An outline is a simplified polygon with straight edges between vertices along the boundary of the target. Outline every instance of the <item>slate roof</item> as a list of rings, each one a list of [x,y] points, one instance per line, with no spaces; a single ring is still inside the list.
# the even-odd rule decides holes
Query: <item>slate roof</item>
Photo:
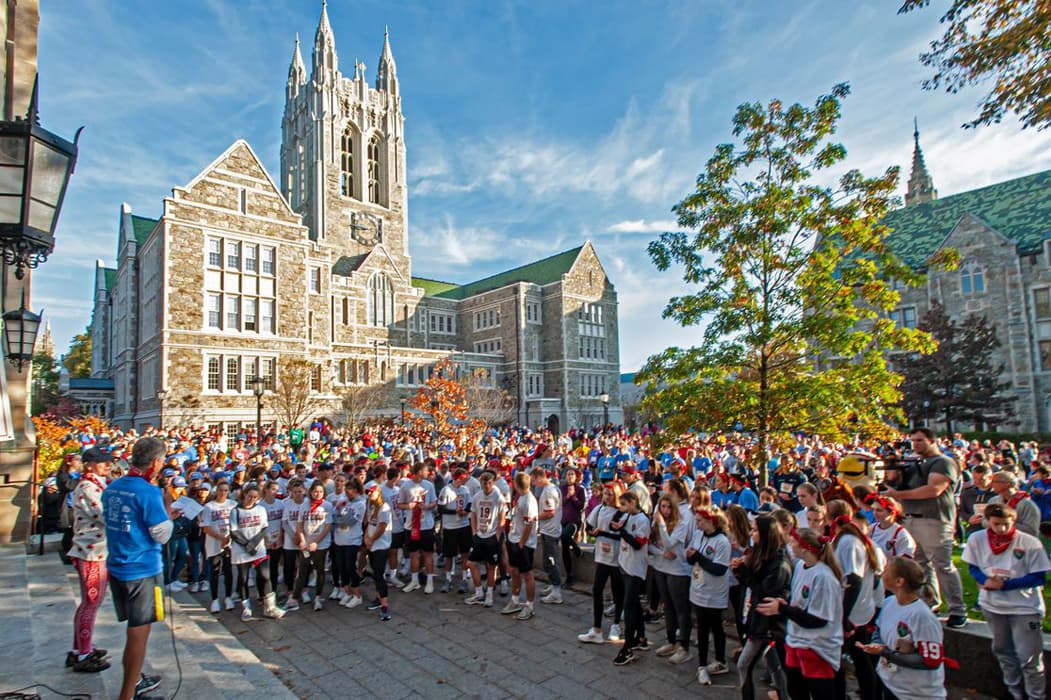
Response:
[[[332,267],[331,271],[333,275],[349,276],[361,266],[368,254],[362,254],[354,256],[341,256]]]
[[[473,282],[461,285],[422,278],[413,278],[413,284],[424,289],[426,295],[441,298],[460,300],[518,282],[528,282],[543,286],[558,281],[569,271],[581,252],[583,245],[570,250]]]
[[[138,245],[142,245],[148,237],[159,220],[139,216],[132,214],[132,220],[134,235]]]
[[[963,216],[970,213],[1016,244],[1020,255],[1040,250],[1045,239],[1051,238],[1051,170],[1049,170],[893,211],[885,216],[883,222],[893,229],[888,239],[889,246],[902,260],[916,269],[925,269],[927,257],[934,253]]]
[[[70,390],[114,390],[114,383],[111,378],[70,378],[69,383]]]
[[[105,279],[105,289],[108,291],[113,289],[116,283],[117,273],[117,269],[103,268]]]

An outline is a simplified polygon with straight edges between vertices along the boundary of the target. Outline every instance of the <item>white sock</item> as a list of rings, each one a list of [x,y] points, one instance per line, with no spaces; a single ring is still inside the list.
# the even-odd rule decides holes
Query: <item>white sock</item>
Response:
[[[426,574],[427,582],[429,583],[433,583],[434,578],[435,574]]]

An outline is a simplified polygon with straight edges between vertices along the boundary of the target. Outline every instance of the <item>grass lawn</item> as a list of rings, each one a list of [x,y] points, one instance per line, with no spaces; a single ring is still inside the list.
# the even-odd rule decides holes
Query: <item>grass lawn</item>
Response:
[[[979,590],[977,585],[970,573],[967,564],[961,561],[962,547],[958,546],[954,546],[953,560],[959,570],[964,593],[964,597],[968,610],[967,614],[970,619],[984,620],[982,613],[972,607],[977,603]],[[1046,585],[1043,592],[1047,611],[1051,609],[1051,593]],[[1051,616],[1045,615],[1043,622],[1043,631],[1051,634]],[[948,612],[943,603],[942,612]]]

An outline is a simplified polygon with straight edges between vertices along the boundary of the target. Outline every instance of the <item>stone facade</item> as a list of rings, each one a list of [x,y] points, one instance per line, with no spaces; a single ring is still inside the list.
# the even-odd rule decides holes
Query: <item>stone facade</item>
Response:
[[[390,403],[376,412],[396,416],[400,398],[412,394],[438,360],[451,355],[461,371],[480,374],[515,399],[515,419],[563,428],[602,420],[601,393],[609,394],[609,419],[620,421],[617,296],[591,244],[464,285],[412,277],[407,212],[404,127],[399,86],[389,39],[385,37],[374,87],[366,82],[364,64],[355,64],[352,79],[341,74],[328,15],[324,8],[315,39],[309,79],[297,40],[289,73],[282,133],[280,185],[273,181],[247,143],[239,140],[183,188],[174,189],[157,221],[133,215],[126,204],[121,209],[117,266],[96,268],[92,375],[114,380],[111,419],[124,426],[179,423],[236,425],[255,422],[255,400],[247,379],[280,375],[281,362],[300,357],[320,366],[319,394],[328,401],[336,418],[341,394],[355,386],[385,382],[391,386]]]
[[[1001,429],[1022,432],[1051,432],[1051,251],[1045,239],[1051,237],[1051,170],[938,200],[921,153],[917,134],[906,208],[889,214],[886,221],[894,230],[888,240],[892,248],[918,269],[926,269],[925,261],[940,249],[955,249],[960,255],[960,266],[954,271],[930,270],[924,287],[901,289],[901,301],[894,315],[897,322],[914,328],[936,301],[942,304],[949,317],[959,321],[971,314],[983,315],[994,328],[1001,343],[992,360],[1005,365],[1003,380],[1010,383],[1010,393],[1016,395],[1014,424],[997,426]],[[958,430],[974,426],[953,426]]]

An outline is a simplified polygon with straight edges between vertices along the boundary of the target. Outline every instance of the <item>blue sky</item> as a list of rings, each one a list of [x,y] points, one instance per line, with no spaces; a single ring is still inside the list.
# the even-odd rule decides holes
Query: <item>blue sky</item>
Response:
[[[896,1],[755,1],[409,2],[330,0],[329,11],[343,73],[362,60],[372,81],[387,24],[401,84],[408,151],[410,239],[414,275],[465,282],[592,240],[619,294],[622,368],[630,372],[663,346],[694,343],[701,331],[659,319],[666,298],[684,289],[676,273],[658,273],[644,253],[647,242],[674,224],[670,208],[685,195],[717,144],[730,140],[730,118],[740,102],[775,98],[809,103],[839,81],[853,86],[838,136],[849,150],[847,165],[873,175],[896,163],[907,170],[912,155],[912,117],[918,115],[926,161],[942,196],[1051,167],[1051,132],[1022,131],[1014,122],[975,131],[958,128],[974,114],[978,91],[952,96],[919,89],[926,72],[916,57],[937,34],[942,0],[926,11],[899,18]],[[79,161],[60,220],[56,253],[34,276],[34,306],[50,319],[59,354],[89,320],[95,259],[114,264],[119,205],[127,201],[136,213],[156,217],[172,187],[185,185],[238,137],[248,140],[273,175],[277,170],[285,82],[296,31],[300,34],[308,67],[321,0],[48,0],[42,4],[39,49],[42,124],[64,136],[85,124]]]

